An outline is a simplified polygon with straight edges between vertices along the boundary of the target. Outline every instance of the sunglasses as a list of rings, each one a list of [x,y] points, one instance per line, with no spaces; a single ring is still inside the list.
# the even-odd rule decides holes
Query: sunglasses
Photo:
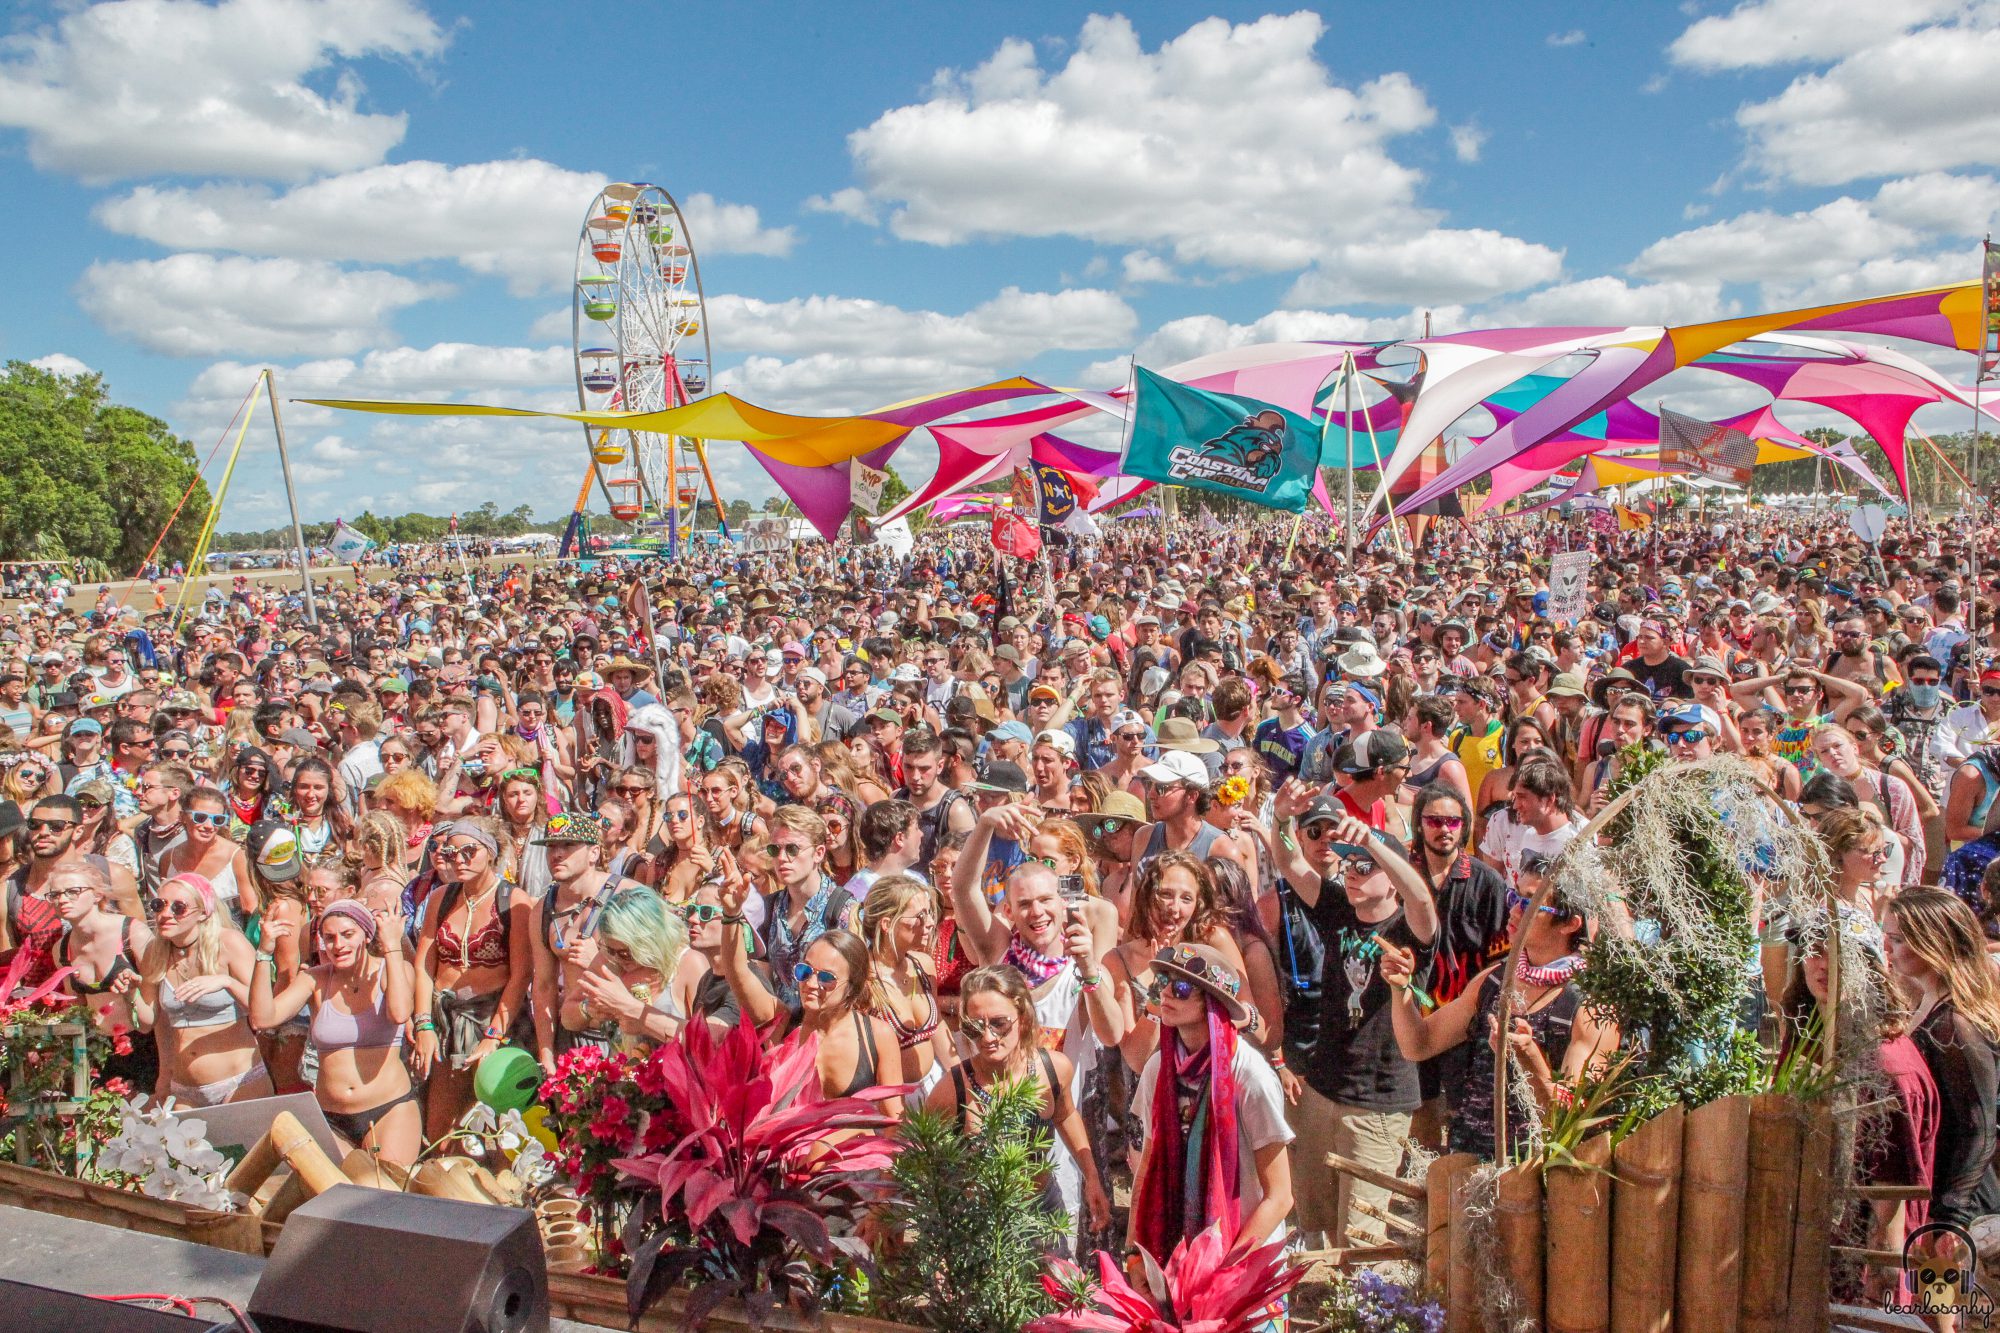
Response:
[[[724,910],[721,906],[712,904],[684,904],[676,909],[684,919],[691,924],[700,925],[712,922],[724,915]]]
[[[228,824],[230,818],[228,814],[223,812],[190,811],[184,811],[185,816],[191,824],[199,826],[204,825],[211,825],[217,827],[222,827]]]
[[[174,902],[158,897],[146,899],[145,906],[150,916],[165,919],[174,919],[192,914],[197,910],[195,904],[186,902]]]
[[[1661,731],[1662,740],[1667,744],[1696,744],[1708,738],[1709,734],[1706,728],[1701,727]]]
[[[961,1032],[975,1040],[983,1040],[989,1037],[1003,1037],[1013,1031],[1017,1021],[1013,1016],[988,1019],[966,1018],[961,1023]]]
[[[470,860],[480,849],[480,845],[475,843],[441,846],[433,850],[433,859],[460,863]]]
[[[26,822],[26,826],[30,832],[59,831],[74,827],[80,821],[61,819],[35,818],[31,817]]]
[[[1168,995],[1177,1000],[1186,1000],[1192,998],[1200,989],[1194,982],[1183,978],[1164,980],[1156,978],[1149,984],[1148,991],[1149,998],[1156,1004]]]
[[[816,979],[821,987],[830,987],[836,984],[839,979],[834,973],[814,968],[803,961],[794,965],[793,974],[796,981],[802,985],[809,979]]]
[[[1507,904],[1510,911],[1525,910],[1532,901],[1529,897],[1509,888],[1507,892]],[[1562,912],[1557,906],[1545,904],[1538,909],[1539,912],[1553,916],[1561,916]]]
[[[2000,697],[2000,686],[1981,686],[1980,691],[1981,695],[1987,697]]]
[[[648,794],[651,789],[643,785],[627,785],[625,786],[616,786],[611,789],[614,793],[623,796],[642,796]]]
[[[1888,862],[1892,854],[1892,850],[1886,843],[1866,850],[1863,854],[1870,860],[1879,864]]]
[[[192,754],[191,748],[171,748],[158,751],[161,758],[169,760],[190,758]]]
[[[770,843],[765,845],[764,849],[766,856],[774,860],[781,856],[790,857],[796,857],[808,855],[811,849],[807,844],[788,844]]]
[[[1444,831],[1454,831],[1464,827],[1465,820],[1463,816],[1425,814],[1422,818],[1423,826]]]

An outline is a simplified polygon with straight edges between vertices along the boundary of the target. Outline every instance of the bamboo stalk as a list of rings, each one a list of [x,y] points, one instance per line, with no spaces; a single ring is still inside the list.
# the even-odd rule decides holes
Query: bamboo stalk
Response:
[[[1451,1179],[1451,1214],[1454,1220],[1448,1243],[1448,1299],[1446,1307],[1445,1333],[1478,1333],[1482,1327],[1481,1274],[1474,1242],[1473,1227],[1466,1222],[1471,1212],[1471,1188],[1475,1172],[1472,1168],[1455,1172]]]
[[[1427,1197],[1426,1188],[1417,1182],[1384,1173],[1337,1153],[1328,1153],[1326,1160],[1335,1170],[1414,1201],[1423,1202]]]
[[[1497,1183],[1496,1224],[1508,1279],[1514,1292],[1517,1324],[1523,1320],[1531,1330],[1540,1330],[1543,1320],[1545,1235],[1542,1173],[1533,1164],[1518,1164],[1500,1173]]]
[[[1928,1187],[1917,1185],[1869,1185],[1849,1184],[1839,1192],[1847,1196],[1865,1200],[1902,1201],[1932,1198],[1932,1192]]]
[[[1552,1166],[1545,1172],[1547,1249],[1544,1289],[1545,1322],[1549,1333],[1608,1333],[1610,1325],[1612,1182],[1609,1170],[1612,1157],[1609,1135],[1599,1134],[1583,1142],[1574,1153],[1577,1165]]]
[[[1408,1246],[1391,1244],[1302,1251],[1290,1256],[1293,1262],[1306,1265],[1324,1262],[1334,1267],[1345,1267],[1357,1264],[1381,1262],[1411,1262],[1415,1257]]]
[[[1473,1154],[1457,1153],[1440,1156],[1432,1162],[1425,1185],[1427,1197],[1425,1255],[1425,1282],[1430,1290],[1448,1293],[1449,1253],[1456,1217],[1452,1207],[1452,1181],[1457,1174],[1469,1169],[1478,1161]]]
[[[273,1118],[268,1137],[278,1153],[300,1178],[302,1183],[314,1197],[340,1184],[349,1183],[344,1175],[299,1121],[288,1112],[281,1112]]]
[[[1802,1131],[1796,1209],[1792,1240],[1790,1293],[1788,1323],[1789,1333],[1824,1333],[1829,1328],[1830,1278],[1833,1202],[1832,1178],[1835,1140],[1832,1110],[1824,1098],[1807,1103]]]
[[[1685,1112],[1676,1104],[1628,1134],[1615,1148],[1611,1312],[1612,1333],[1665,1333],[1673,1327]]]
[[[1742,1276],[1744,1218],[1751,1098],[1745,1094],[1714,1100],[1685,1116],[1676,1293],[1676,1319],[1679,1328],[1704,1333],[1737,1333]]]
[[[1426,1233],[1423,1227],[1387,1210],[1362,1200],[1351,1200],[1350,1208],[1383,1223],[1386,1230],[1411,1238],[1423,1237]]]
[[[1752,1098],[1748,1149],[1742,1261],[1743,1280],[1739,1304],[1741,1333],[1786,1333],[1795,1219],[1804,1124],[1797,1101],[1789,1096],[1766,1092]]]

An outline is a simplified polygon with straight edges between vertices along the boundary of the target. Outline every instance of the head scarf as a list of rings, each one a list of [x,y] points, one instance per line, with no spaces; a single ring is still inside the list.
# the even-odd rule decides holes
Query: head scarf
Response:
[[[1168,1255],[1181,1240],[1191,1239],[1212,1221],[1221,1220],[1225,1237],[1233,1242],[1240,1220],[1238,1090],[1233,1068],[1238,1033],[1219,1003],[1204,994],[1209,1040],[1199,1052],[1187,1052],[1177,1030],[1163,1026],[1150,1119],[1151,1139],[1142,1177],[1135,1184],[1132,1208],[1139,1244],[1155,1256]],[[1194,1107],[1190,1124],[1183,1130],[1180,1092],[1184,1086],[1193,1089]]]
[[[364,903],[353,899],[341,899],[329,903],[321,909],[320,916],[322,922],[333,917],[344,917],[354,922],[362,931],[370,945],[376,942],[378,935],[378,925],[373,915]]]

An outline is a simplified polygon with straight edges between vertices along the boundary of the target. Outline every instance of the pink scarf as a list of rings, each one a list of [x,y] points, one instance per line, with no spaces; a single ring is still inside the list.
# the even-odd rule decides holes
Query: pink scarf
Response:
[[[1169,1254],[1176,1244],[1197,1234],[1212,1221],[1221,1220],[1226,1241],[1233,1244],[1240,1222],[1238,1091],[1233,1069],[1238,1032],[1212,997],[1207,1002],[1209,1040],[1200,1052],[1187,1052],[1176,1030],[1163,1029],[1150,1120],[1152,1138],[1134,1192],[1132,1211],[1137,1220],[1137,1242],[1157,1258]],[[1193,1118],[1194,1143],[1184,1141],[1179,1100],[1179,1085],[1207,1082]],[[1190,1162],[1190,1149],[1199,1157]]]

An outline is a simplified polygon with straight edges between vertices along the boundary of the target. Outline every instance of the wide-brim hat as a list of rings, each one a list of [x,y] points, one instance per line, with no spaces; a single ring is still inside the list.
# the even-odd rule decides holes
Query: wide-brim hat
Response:
[[[1387,665],[1372,642],[1363,640],[1356,643],[1335,660],[1342,674],[1363,678],[1371,678],[1385,674]]]
[[[643,676],[652,676],[653,669],[649,664],[622,654],[611,659],[604,667],[602,673],[605,679],[620,671],[630,671]]]
[[[1220,952],[1208,945],[1181,943],[1160,950],[1151,961],[1153,969],[1162,975],[1191,982],[1222,1006],[1232,1023],[1240,1027],[1250,1023],[1251,1009],[1240,996],[1242,978]]]
[[[1216,753],[1221,747],[1217,741],[1202,738],[1195,723],[1189,719],[1170,716],[1159,724],[1157,735],[1157,748],[1164,751],[1178,751],[1196,754]]]

